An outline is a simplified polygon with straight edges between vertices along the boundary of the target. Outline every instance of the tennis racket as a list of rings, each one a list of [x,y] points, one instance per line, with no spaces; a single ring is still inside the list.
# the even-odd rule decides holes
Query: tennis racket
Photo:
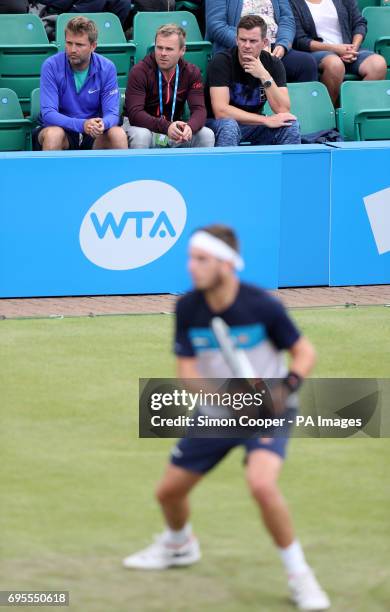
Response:
[[[211,321],[211,326],[218,343],[220,347],[225,360],[234,377],[239,378],[256,378],[256,375],[250,362],[247,356],[243,350],[237,348],[231,335],[230,334],[230,328],[221,317],[214,317]]]

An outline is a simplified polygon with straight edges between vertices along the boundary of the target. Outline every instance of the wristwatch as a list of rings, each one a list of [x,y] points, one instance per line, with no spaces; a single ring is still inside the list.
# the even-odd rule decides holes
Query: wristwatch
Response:
[[[270,87],[274,81],[272,77],[268,77],[270,78],[267,78],[263,81],[262,82],[263,87],[266,89]]]
[[[297,392],[303,381],[302,377],[296,373],[292,371],[289,371],[286,377],[282,381],[285,386],[286,386],[290,393],[292,393]]]

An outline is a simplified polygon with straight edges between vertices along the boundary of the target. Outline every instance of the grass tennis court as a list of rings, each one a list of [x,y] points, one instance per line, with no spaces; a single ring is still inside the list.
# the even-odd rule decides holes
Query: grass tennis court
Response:
[[[197,612],[292,611],[279,558],[257,517],[257,511],[246,491],[238,449],[195,491],[193,523],[205,553],[201,563],[191,568],[149,573],[125,571],[121,566],[121,558],[148,544],[153,534],[160,532],[162,524],[152,493],[172,444],[170,440],[139,440],[137,436],[138,378],[172,376],[175,362],[170,352],[173,316],[157,315],[1,321],[1,420],[0,589],[70,590],[71,610],[79,612]],[[304,549],[333,602],[332,611],[375,612],[388,610],[390,595],[389,543],[390,539],[389,439],[362,438],[341,440],[293,439],[282,479],[282,488],[289,500]],[[292,311],[295,320],[316,345],[319,355],[316,376],[388,377],[390,359],[390,307],[304,309]]]

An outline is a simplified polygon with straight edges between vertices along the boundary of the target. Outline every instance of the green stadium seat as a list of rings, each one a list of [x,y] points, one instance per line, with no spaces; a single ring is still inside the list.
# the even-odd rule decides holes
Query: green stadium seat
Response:
[[[357,3],[360,11],[362,12],[366,7],[379,6],[380,6],[381,3],[380,0],[357,0]]]
[[[43,24],[37,15],[31,14],[1,14],[0,19],[0,87],[5,87],[15,91],[25,112],[29,111],[31,91],[39,85],[41,66],[46,59],[57,52],[57,46],[49,42]]]
[[[210,42],[203,40],[196,17],[191,13],[187,11],[173,11],[169,12],[140,12],[135,15],[134,20],[134,41],[136,45],[136,54],[135,58],[136,62],[141,60],[154,49],[155,36],[157,28],[168,23],[174,23],[184,28],[186,32],[186,49],[185,60],[198,66],[201,72],[203,80],[205,80],[208,62],[210,61],[212,53],[212,46]]]
[[[58,16],[56,24],[56,43],[61,51],[65,50],[65,27],[67,23],[71,18],[82,15],[91,19],[95,22],[98,30],[98,39],[97,52],[103,55],[112,61],[116,67],[119,87],[126,87],[128,78],[128,74],[134,62],[135,50],[135,45],[131,42],[127,42],[119,19],[116,15],[109,13],[91,13],[87,14],[73,13],[65,13]]]
[[[8,88],[0,88],[0,151],[23,151],[31,149],[31,124],[29,120],[24,118],[21,106],[15,92]]]
[[[297,117],[300,124],[302,134],[309,134],[318,131],[336,129],[336,120],[335,111],[327,89],[321,82],[307,82],[305,83],[288,83],[288,89],[291,105],[291,113]],[[268,103],[264,106],[264,114],[271,116],[272,112]]]
[[[390,81],[361,81],[359,82],[346,82],[342,84],[340,95],[340,107],[338,110],[338,124],[339,130],[346,140],[350,141],[355,140],[359,141],[366,140],[390,140]]]
[[[362,48],[366,48],[372,50],[381,55],[385,58],[388,67],[387,78],[390,78],[390,12],[387,7],[366,7],[363,11],[363,16],[367,19],[368,29],[366,37],[362,44]]]
[[[40,89],[36,87],[31,93],[31,106],[29,118],[33,129],[38,126],[38,119],[40,112]]]

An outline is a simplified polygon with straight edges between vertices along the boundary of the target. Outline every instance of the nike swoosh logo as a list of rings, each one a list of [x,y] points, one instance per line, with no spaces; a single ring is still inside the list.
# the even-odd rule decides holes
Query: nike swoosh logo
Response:
[[[99,89],[94,89],[96,90],[88,90],[88,93],[91,94],[95,93],[99,91]]]

